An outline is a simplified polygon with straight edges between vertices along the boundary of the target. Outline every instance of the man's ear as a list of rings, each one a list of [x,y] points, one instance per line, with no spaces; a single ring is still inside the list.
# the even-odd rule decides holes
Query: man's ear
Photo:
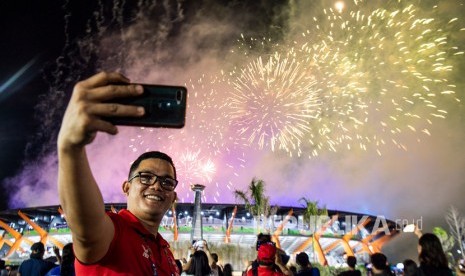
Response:
[[[128,195],[129,193],[130,183],[128,181],[124,181],[122,185],[122,189],[124,194]]]
[[[174,197],[172,203],[173,205],[177,200],[177,194],[178,193],[174,192]]]

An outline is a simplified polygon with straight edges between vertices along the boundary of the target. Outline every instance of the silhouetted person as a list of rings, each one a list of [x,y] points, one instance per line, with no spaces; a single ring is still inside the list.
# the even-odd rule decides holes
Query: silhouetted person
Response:
[[[375,253],[371,255],[372,271],[372,275],[375,276],[391,276],[392,274],[389,267],[387,263],[387,258],[384,254],[380,253]]]
[[[202,250],[198,250],[194,252],[192,256],[189,260],[187,265],[187,269],[185,271],[187,275],[202,276],[214,275],[212,273],[212,272],[211,268],[209,264],[209,260],[206,253]]]
[[[269,242],[263,243],[259,245],[257,255],[257,259],[258,267],[254,267],[247,272],[247,276],[274,275],[285,275],[277,267],[275,263],[276,257],[276,248],[274,243]]]
[[[19,268],[17,275],[26,276],[43,276],[51,269],[56,266],[54,263],[43,260],[45,249],[44,245],[40,242],[35,242],[31,247],[31,251],[30,258],[22,262]]]
[[[229,263],[228,263],[224,265],[223,270],[223,276],[232,276],[233,270],[233,268],[231,264]]]
[[[406,276],[420,276],[419,271],[417,264],[413,260],[409,259],[407,259],[403,261],[404,268],[403,271],[403,275]]]
[[[51,269],[46,275],[47,276],[73,276],[75,275],[75,271],[74,266],[75,258],[73,248],[73,244],[71,243],[67,243],[63,248],[61,258],[61,264],[58,266]]]
[[[420,237],[418,249],[420,266],[419,267],[421,273],[426,276],[446,276],[453,275],[451,271],[448,266],[448,262],[439,239],[437,236],[431,233],[425,233]]]
[[[6,270],[5,261],[1,259],[0,260],[0,276],[6,276],[8,275],[8,271]]]
[[[361,276],[361,272],[360,271],[355,269],[355,268],[357,261],[356,257],[354,256],[348,256],[347,259],[348,270],[343,272],[339,273],[339,276]]]
[[[217,253],[211,253],[211,257],[210,266],[212,270],[212,274],[216,276],[223,276],[223,271],[220,265],[218,265],[218,257]]]
[[[317,268],[312,267],[311,263],[310,263],[308,255],[304,252],[300,252],[300,253],[296,255],[296,262],[299,266],[299,269],[296,275],[297,276],[319,276],[320,274],[319,269]]]

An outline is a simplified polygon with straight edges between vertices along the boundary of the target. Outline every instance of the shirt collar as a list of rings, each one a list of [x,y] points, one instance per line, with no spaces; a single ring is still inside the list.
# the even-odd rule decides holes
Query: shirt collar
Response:
[[[159,246],[164,247],[168,247],[169,249],[169,243],[162,237],[160,233],[157,234],[156,238],[154,238],[154,235],[147,230],[141,223],[137,217],[128,210],[126,209],[121,209],[118,213],[118,215],[130,225],[137,233],[146,238],[148,238],[154,240]]]

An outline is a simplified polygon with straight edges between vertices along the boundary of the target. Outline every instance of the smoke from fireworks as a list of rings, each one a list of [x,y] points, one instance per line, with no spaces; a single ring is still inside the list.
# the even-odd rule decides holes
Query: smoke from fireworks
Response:
[[[347,3],[335,10],[327,6],[319,8],[315,1],[300,1],[297,8],[289,4],[290,16],[286,24],[274,25],[275,19],[250,27],[268,26],[267,32],[255,33],[248,30],[237,20],[230,20],[234,15],[247,17],[242,13],[224,12],[228,27],[216,15],[214,28],[208,21],[213,17],[197,17],[185,7],[185,1],[166,1],[154,4],[141,0],[129,10],[127,1],[113,1],[111,10],[102,1],[82,27],[86,36],[68,42],[54,72],[50,73],[52,88],[41,104],[43,114],[60,113],[52,108],[64,100],[65,88],[97,69],[122,71],[135,82],[170,84],[183,84],[189,89],[188,110],[185,128],[180,130],[137,128],[122,128],[116,137],[101,136],[87,149],[92,167],[106,201],[124,201],[123,195],[114,185],[126,179],[129,163],[146,150],[162,150],[175,158],[180,183],[177,192],[181,202],[191,202],[194,197],[189,185],[197,183],[206,185],[203,202],[234,202],[233,189],[242,189],[255,177],[265,179],[273,201],[285,205],[296,205],[296,199],[307,195],[333,208],[365,212],[378,212],[388,216],[402,209],[417,210],[417,202],[406,200],[396,208],[391,202],[401,194],[413,194],[422,188],[410,183],[425,185],[449,182],[455,188],[463,177],[457,169],[463,167],[463,157],[443,167],[429,160],[442,157],[447,160],[462,147],[433,156],[427,144],[419,157],[410,163],[398,161],[406,157],[394,149],[411,149],[417,140],[435,141],[435,131],[448,127],[436,122],[449,123],[450,108],[456,108],[457,98],[463,97],[456,87],[457,62],[463,60],[463,52],[456,41],[462,21],[437,15],[437,9],[422,9],[408,1],[383,2],[382,7],[375,7],[374,1]],[[7,190],[18,191],[11,199],[11,207],[57,203],[56,186],[56,157],[54,151],[8,182]],[[43,133],[50,136],[60,123],[56,120],[44,127]],[[385,200],[367,196],[379,192],[382,185]],[[434,200],[435,206],[424,208],[438,210],[437,206],[449,200]],[[279,29],[286,36],[275,37],[272,30]],[[365,172],[366,163],[372,165],[370,172]],[[347,194],[354,195],[353,201],[347,202]],[[450,136],[460,141],[462,133]],[[442,170],[443,174],[429,175],[437,170]],[[72,28],[64,30],[71,36]],[[230,46],[238,41],[244,45]],[[426,203],[430,198],[422,194]]]

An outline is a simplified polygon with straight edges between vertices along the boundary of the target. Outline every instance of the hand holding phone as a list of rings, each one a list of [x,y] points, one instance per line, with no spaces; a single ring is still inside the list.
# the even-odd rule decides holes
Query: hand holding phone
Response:
[[[197,240],[199,241],[195,241],[193,245],[193,246],[195,249],[196,250],[204,250],[206,242],[205,240]]]
[[[106,119],[116,125],[138,126],[155,127],[181,128],[185,125],[185,121],[187,102],[187,89],[182,86],[154,85],[155,84],[140,84],[144,90],[143,94],[139,96],[110,100],[109,102],[127,105],[142,106],[145,110],[144,116],[140,117],[110,117]]]

